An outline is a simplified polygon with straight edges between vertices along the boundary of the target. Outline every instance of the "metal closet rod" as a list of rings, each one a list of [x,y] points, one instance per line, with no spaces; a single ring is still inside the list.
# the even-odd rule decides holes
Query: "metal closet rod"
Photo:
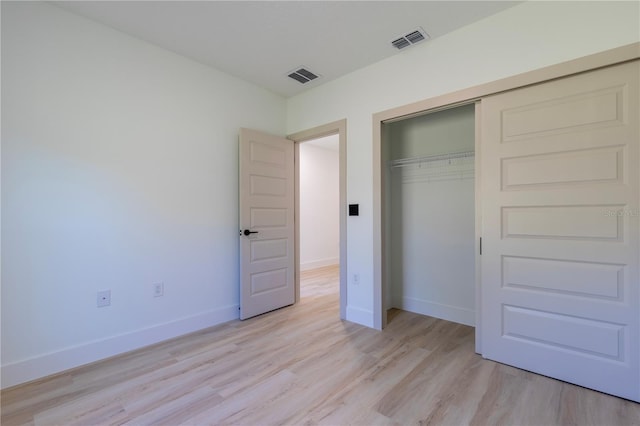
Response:
[[[408,166],[408,165],[420,163],[427,163],[436,161],[449,160],[453,159],[475,157],[475,151],[464,151],[466,152],[461,152],[442,154],[420,157],[416,157],[393,160],[389,163],[391,168]]]

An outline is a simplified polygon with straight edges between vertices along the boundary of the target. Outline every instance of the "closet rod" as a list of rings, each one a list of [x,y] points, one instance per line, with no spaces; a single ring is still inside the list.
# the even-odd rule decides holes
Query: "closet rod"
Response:
[[[416,157],[393,160],[389,163],[391,168],[409,166],[407,165],[422,163],[427,163],[436,161],[449,160],[463,158],[469,158],[474,157],[476,151],[466,151],[462,152],[442,154],[420,157]]]

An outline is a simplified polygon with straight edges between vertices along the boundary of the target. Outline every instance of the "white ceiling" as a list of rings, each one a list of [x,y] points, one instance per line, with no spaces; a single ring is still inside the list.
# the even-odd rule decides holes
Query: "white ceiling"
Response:
[[[59,1],[53,3],[61,7],[248,81],[284,96],[291,96],[396,54],[401,54],[412,47],[399,51],[390,45],[391,41],[422,26],[432,39],[510,7],[519,2],[503,1],[362,1]],[[289,78],[286,74],[302,65],[322,77],[303,85]]]

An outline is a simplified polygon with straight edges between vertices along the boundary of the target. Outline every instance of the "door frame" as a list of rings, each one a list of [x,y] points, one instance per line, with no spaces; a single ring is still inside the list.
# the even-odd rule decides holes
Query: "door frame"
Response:
[[[294,141],[294,186],[295,234],[294,238],[295,244],[294,255],[295,269],[295,298],[296,304],[300,299],[300,172],[300,165],[299,154],[300,144],[310,140],[337,134],[339,138],[339,258],[340,264],[339,268],[340,316],[342,320],[346,319],[347,293],[347,234],[346,230],[347,218],[346,175],[347,170],[346,147],[346,119],[336,121],[288,135],[287,138]]]
[[[385,168],[382,142],[383,134],[383,124],[429,113],[461,105],[480,101],[483,97],[551,80],[633,60],[640,58],[640,42],[638,42],[580,58],[454,92],[412,103],[373,114],[372,120],[373,128],[372,152],[373,162],[373,284],[373,327],[380,330],[387,325],[386,304],[386,295],[388,290],[386,261],[385,214]],[[476,317],[478,322],[480,310],[481,281],[479,275],[479,267],[476,265]],[[478,123],[482,107],[476,109],[476,154],[479,153],[480,135]],[[481,353],[481,324],[476,322],[476,352]],[[476,235],[482,235],[481,219],[476,216]],[[476,204],[476,215],[480,213]],[[476,166],[480,159],[476,156]],[[476,178],[480,177],[476,171]]]

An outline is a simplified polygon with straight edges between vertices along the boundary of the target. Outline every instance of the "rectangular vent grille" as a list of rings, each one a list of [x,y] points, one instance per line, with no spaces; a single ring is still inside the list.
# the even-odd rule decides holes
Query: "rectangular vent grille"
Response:
[[[425,40],[429,38],[428,34],[421,28],[418,29],[396,39],[391,42],[392,46],[400,50]]]
[[[411,44],[406,38],[402,37],[397,39],[392,42],[392,45],[398,49],[401,49],[410,46]]]
[[[410,43],[414,44],[421,41],[425,39],[425,38],[419,31],[415,31],[411,33],[406,35],[405,37]]]
[[[296,70],[289,73],[287,76],[303,84],[307,83],[319,77],[319,76],[311,72],[303,67]]]

